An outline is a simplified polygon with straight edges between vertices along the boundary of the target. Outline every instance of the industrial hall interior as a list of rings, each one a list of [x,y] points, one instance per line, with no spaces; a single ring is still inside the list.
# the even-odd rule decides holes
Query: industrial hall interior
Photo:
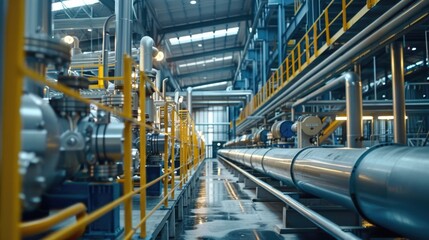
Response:
[[[0,0],[0,240],[62,240],[71,239],[94,240],[138,239],[153,240],[334,240],[399,240],[429,239],[429,0]]]

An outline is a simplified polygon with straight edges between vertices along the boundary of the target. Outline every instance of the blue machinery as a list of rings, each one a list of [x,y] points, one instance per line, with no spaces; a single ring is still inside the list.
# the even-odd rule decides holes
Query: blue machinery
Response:
[[[260,148],[256,149],[221,149],[218,153],[221,157],[244,165],[281,181],[302,191],[328,200],[341,205],[358,213],[371,223],[383,227],[406,237],[424,239],[428,237],[429,222],[428,218],[429,214],[429,186],[426,181],[429,177],[429,162],[427,158],[429,154],[429,147],[409,147],[398,145],[376,146],[369,149],[337,148],[324,148],[314,147],[299,149]]]

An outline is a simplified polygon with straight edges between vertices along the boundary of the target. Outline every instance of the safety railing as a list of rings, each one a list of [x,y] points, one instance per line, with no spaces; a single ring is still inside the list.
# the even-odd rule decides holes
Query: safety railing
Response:
[[[7,6],[5,55],[8,59],[5,63],[5,76],[4,89],[8,89],[2,97],[8,103],[3,105],[3,122],[8,128],[3,129],[2,136],[1,149],[6,150],[1,152],[0,171],[0,224],[5,231],[0,231],[0,239],[18,240],[23,236],[27,236],[44,232],[60,222],[76,215],[76,221],[45,237],[45,239],[66,239],[79,237],[87,226],[120,205],[124,203],[124,213],[125,239],[130,239],[140,228],[140,238],[146,237],[146,221],[161,205],[168,206],[168,198],[174,198],[175,189],[181,189],[189,178],[190,169],[197,166],[204,158],[204,151],[199,153],[195,125],[187,110],[176,111],[168,106],[172,103],[166,102],[164,109],[164,130],[160,130],[146,124],[145,117],[146,103],[144,97],[140,97],[140,120],[133,118],[131,105],[133,79],[131,72],[133,65],[132,59],[125,54],[123,59],[124,77],[98,77],[97,81],[112,80],[123,80],[124,103],[122,112],[81,96],[78,92],[61,84],[49,81],[43,76],[27,67],[24,58],[24,0],[17,0]],[[39,84],[47,86],[81,102],[95,105],[98,109],[106,111],[123,119],[125,127],[123,134],[123,155],[124,173],[122,181],[124,191],[122,196],[90,213],[86,214],[86,207],[81,204],[74,205],[46,218],[31,222],[21,223],[21,208],[19,198],[21,190],[21,182],[19,172],[18,156],[21,149],[21,129],[20,110],[23,82],[25,77]],[[168,162],[168,154],[165,154],[164,163],[164,174],[150,182],[146,183],[146,167],[140,167],[140,178],[139,187],[134,189],[131,169],[132,127],[140,126],[140,166],[146,166],[146,130],[163,132],[168,140],[172,142],[171,146],[172,156],[170,168]],[[160,181],[164,181],[164,195],[161,201],[146,215],[146,189]],[[136,226],[132,226],[132,197],[140,193],[140,223]],[[140,72],[139,79],[140,83],[139,96],[146,96],[146,83],[154,84],[145,76],[144,72]],[[174,166],[174,144],[176,139],[180,140],[181,147],[180,158],[182,164],[178,167]],[[174,174],[176,170],[180,171],[180,181],[176,183]],[[176,136],[176,126],[180,125],[180,135]],[[170,191],[168,191],[168,177],[171,177]],[[200,148],[205,149],[202,142]]]
[[[358,22],[358,20],[381,0],[367,0],[366,2],[354,0],[332,0],[304,35],[295,45],[276,71],[269,78],[264,85],[245,107],[241,112],[236,121],[236,126],[238,126],[250,115],[273,97],[278,92],[286,87],[288,83],[311,64],[316,58],[322,54],[349,29]],[[342,9],[336,14],[332,14],[334,7]],[[295,8],[299,2],[301,1],[295,1]],[[352,12],[351,10],[360,9],[359,11]]]

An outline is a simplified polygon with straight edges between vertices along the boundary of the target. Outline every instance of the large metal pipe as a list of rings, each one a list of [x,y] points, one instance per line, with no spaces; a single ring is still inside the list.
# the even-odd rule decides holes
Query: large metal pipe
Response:
[[[322,229],[337,239],[347,239],[351,240],[359,238],[348,232],[344,232],[339,226],[320,214],[310,209],[295,199],[274,188],[268,184],[257,178],[256,178],[247,172],[230,163],[230,162],[224,159],[224,161],[234,168],[246,177],[275,196],[282,201],[308,219]]]
[[[140,44],[140,70],[145,72],[146,75],[153,76],[153,55],[154,41],[151,37],[147,36],[145,36],[141,39]]]
[[[109,26],[112,20],[113,21],[115,17],[115,15],[113,14],[106,19],[103,26],[103,33],[102,52],[103,72],[103,76],[106,77],[108,77],[109,67],[109,59],[110,41],[110,37]],[[109,87],[108,86],[106,80],[105,83],[105,88]]]
[[[115,48],[116,54],[115,76],[123,76],[123,55],[126,54],[131,55],[131,25],[132,19],[131,21],[132,0],[123,0],[121,1],[115,1],[116,28]],[[115,81],[115,86],[120,87],[123,85],[123,81]]]
[[[406,10],[402,11],[406,6],[410,4],[411,0],[403,0],[398,3],[362,31],[336,51],[321,63],[312,69],[286,90],[278,94],[274,99],[281,99],[281,101],[273,101],[268,105],[261,108],[254,114],[265,114],[273,110],[292,97],[299,96],[307,92],[316,81],[319,81],[327,75],[332,74],[333,69],[339,71],[348,65],[346,64],[352,62],[349,60],[354,58],[369,48],[379,44],[381,39],[395,30],[398,31],[403,31],[398,27],[410,22],[411,22],[420,16],[429,3],[428,1],[419,1]],[[238,133],[242,131],[249,125],[253,123],[249,120],[246,124],[241,124],[237,129]],[[388,23],[385,22],[390,19]]]
[[[260,149],[252,151],[241,149],[225,149],[219,150],[218,155],[230,160],[241,163],[249,167],[282,181],[303,191],[339,204],[357,212],[370,222],[383,227],[407,237],[425,239],[429,237],[429,222],[426,218],[429,214],[429,186],[425,180],[429,178],[429,162],[427,158],[429,154],[429,147],[411,147],[396,145],[383,145],[367,149],[335,148],[278,149]]]
[[[393,95],[392,97],[393,105],[394,125],[393,129],[394,133],[394,142],[401,144],[407,144],[406,128],[405,115],[405,99],[404,76],[404,62],[403,49],[402,42],[396,41],[390,44],[391,63],[392,77],[392,91]]]

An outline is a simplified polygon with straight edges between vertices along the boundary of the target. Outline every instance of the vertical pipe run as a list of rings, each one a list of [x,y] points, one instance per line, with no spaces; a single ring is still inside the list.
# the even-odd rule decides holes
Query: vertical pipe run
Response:
[[[131,18],[132,0],[123,0],[121,1],[115,1],[116,26],[116,34],[115,43],[116,41],[115,47],[116,55],[115,76],[123,76],[124,72],[123,71],[122,60],[123,54],[131,55]],[[123,85],[122,81],[115,81],[115,86],[119,87],[119,88]]]
[[[139,134],[140,142],[140,186],[146,186],[146,124],[146,119],[145,115],[146,111],[146,103],[145,99],[146,93],[146,80],[147,78],[144,72],[140,71],[139,95],[140,107],[140,130]],[[146,216],[146,198],[147,188],[143,188],[140,193],[140,219],[144,219]],[[140,231],[140,238],[146,238],[146,221],[144,221],[141,226]]]
[[[132,150],[132,123],[126,119],[124,122],[125,126],[124,131],[124,154],[124,195],[130,193],[133,187],[132,184],[132,175],[131,171],[132,163],[132,158],[131,154]],[[130,56],[124,55],[123,69],[124,77],[124,84],[123,82],[124,90],[124,113],[130,118],[132,118],[131,93],[131,76],[132,60]],[[132,198],[131,198],[124,201],[125,219],[125,234],[128,234],[132,229]]]
[[[24,64],[24,13],[25,5],[24,0],[16,0],[7,5],[7,11],[1,17],[6,16],[6,24],[4,54],[8,61],[5,61],[4,70],[4,79],[8,79],[3,86],[5,90],[1,96],[3,105],[2,108],[3,123],[2,128],[2,144],[1,149],[8,149],[1,152],[0,169],[0,226],[2,226],[2,231],[0,231],[0,239],[16,240],[21,239],[19,228],[19,224],[21,216],[21,210],[19,196],[21,185],[21,180],[19,174],[18,154],[21,148],[21,124],[20,109],[23,80],[20,69]]]
[[[280,67],[283,61],[283,47],[284,45],[283,40],[284,26],[285,22],[284,17],[283,3],[281,1],[278,5],[278,47],[278,66]]]
[[[176,135],[175,122],[175,108],[172,109],[171,118],[171,123],[172,121],[171,128],[171,135],[172,133],[171,140],[171,171],[172,169],[171,176],[171,187],[172,191],[171,198],[174,199],[175,197],[175,155],[175,139]]]
[[[187,90],[187,104],[188,110],[190,115],[192,115],[192,87],[188,87]]]
[[[169,169],[168,168],[168,140],[169,136],[168,129],[168,104],[169,103],[165,102],[164,109],[164,130],[165,134],[164,139],[164,150],[165,148],[164,157],[164,174],[166,174],[167,173]],[[166,175],[163,180],[164,190],[164,197],[167,197],[167,198],[164,199],[164,207],[168,207],[168,177],[170,176]]]
[[[404,77],[404,62],[402,42],[396,41],[390,45],[391,58],[392,76],[392,90],[393,94],[392,99],[393,103],[394,125],[393,129],[394,133],[394,142],[401,144],[407,144],[406,130],[405,113],[405,100]]]
[[[374,87],[373,85],[374,89],[374,100],[377,100],[377,69],[376,56],[373,56],[373,81]]]
[[[108,17],[104,23],[103,28],[103,32],[102,51],[102,55],[103,71],[103,75],[104,77],[108,77],[109,69],[109,59],[110,41],[110,37],[109,26],[111,22],[115,17],[115,16],[113,13],[112,15]],[[107,82],[104,83],[106,89],[108,86]]]
[[[51,5],[51,0],[42,0],[38,1],[30,0],[26,0],[25,5],[25,38],[37,38],[35,39],[44,38],[50,38],[52,32]],[[24,82],[24,90],[37,95],[43,98],[43,86],[40,85],[27,78],[26,78]],[[26,62],[28,66],[42,75],[46,75],[45,74],[46,65],[39,60],[41,59],[36,59],[33,57],[27,57]]]
[[[354,148],[360,148],[363,146],[362,143],[362,93],[361,82],[359,78],[356,73],[349,72],[344,75],[346,83],[346,100],[347,124],[347,147]]]

